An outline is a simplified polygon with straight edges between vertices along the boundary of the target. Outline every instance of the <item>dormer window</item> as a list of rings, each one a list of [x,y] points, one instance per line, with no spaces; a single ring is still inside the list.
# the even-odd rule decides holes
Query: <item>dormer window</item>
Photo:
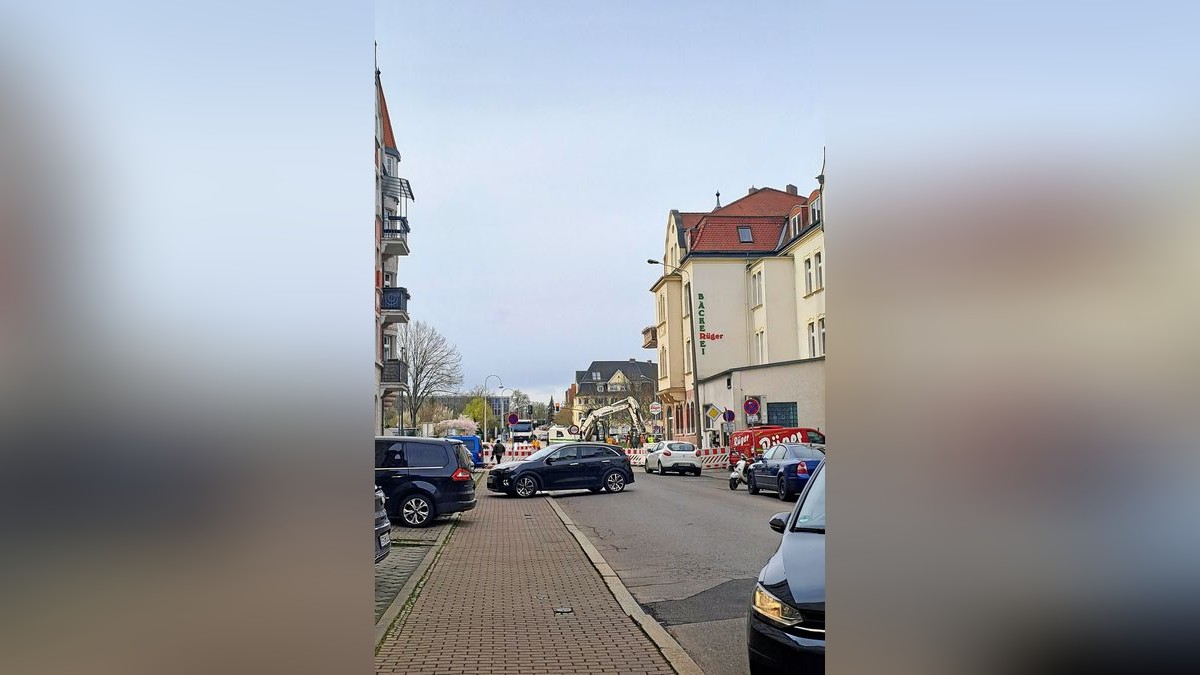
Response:
[[[751,227],[749,226],[737,226],[739,243],[752,243],[753,241]]]
[[[791,231],[791,237],[795,237],[799,234],[801,227],[801,214],[797,213],[791,217],[790,221]]]
[[[602,378],[600,378],[600,373],[597,371],[593,371],[591,374],[593,382],[594,381],[598,381]]]
[[[810,206],[811,218],[811,223],[814,225],[821,222],[822,218],[822,205],[819,197],[812,201]]]

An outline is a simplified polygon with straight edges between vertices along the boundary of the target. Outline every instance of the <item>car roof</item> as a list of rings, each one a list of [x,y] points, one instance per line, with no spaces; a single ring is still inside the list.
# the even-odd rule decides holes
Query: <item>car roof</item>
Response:
[[[406,441],[414,441],[438,443],[448,443],[452,444],[457,443],[462,444],[461,440],[450,438],[418,437],[409,436],[376,436],[375,441],[389,441],[393,442]]]

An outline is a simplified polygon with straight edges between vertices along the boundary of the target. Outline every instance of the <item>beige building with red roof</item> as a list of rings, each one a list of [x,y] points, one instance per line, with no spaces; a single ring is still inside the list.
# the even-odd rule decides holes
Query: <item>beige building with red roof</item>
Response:
[[[380,78],[380,71],[376,69],[375,78],[376,96],[375,155],[376,178],[375,195],[375,326],[376,344],[375,427],[377,433],[384,434],[384,418],[387,411],[393,408],[398,394],[407,387],[408,362],[400,345],[399,326],[409,321],[408,307],[409,293],[400,283],[399,259],[409,254],[408,203],[414,199],[409,181],[399,176],[400,157]]]
[[[657,350],[659,389],[667,437],[695,442],[703,447],[724,446],[726,427],[709,415],[733,410],[735,430],[757,423],[818,427],[824,426],[824,279],[823,202],[821,188],[802,196],[795,185],[781,189],[752,187],[744,197],[706,213],[670,211],[664,243],[663,274],[650,289],[655,297],[655,323],[643,330],[643,346]],[[762,409],[756,421],[742,411],[746,397],[758,398]]]

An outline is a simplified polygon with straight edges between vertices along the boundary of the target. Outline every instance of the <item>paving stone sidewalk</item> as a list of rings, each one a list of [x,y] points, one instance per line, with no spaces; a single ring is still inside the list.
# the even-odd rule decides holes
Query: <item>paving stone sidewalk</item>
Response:
[[[461,517],[409,615],[389,631],[376,654],[376,673],[428,673],[451,674],[480,673],[674,673],[655,645],[626,614],[545,498],[521,499],[496,496],[479,486],[479,506]],[[555,611],[570,608],[569,614]]]

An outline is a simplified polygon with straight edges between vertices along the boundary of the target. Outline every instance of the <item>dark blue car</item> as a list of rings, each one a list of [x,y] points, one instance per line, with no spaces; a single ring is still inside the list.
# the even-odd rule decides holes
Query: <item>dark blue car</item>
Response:
[[[488,476],[487,485],[489,490],[521,497],[531,497],[543,490],[587,489],[593,492],[604,490],[615,493],[623,491],[627,485],[635,481],[629,459],[619,447],[599,443],[553,444],[532,454],[526,459],[503,463],[493,467]]]
[[[760,460],[752,464],[748,469],[748,490],[750,494],[758,494],[759,490],[775,491],[780,500],[789,500],[803,490],[810,477],[825,456],[823,449],[803,444],[780,444],[771,447],[765,452]]]
[[[751,673],[825,673],[825,462],[818,465],[792,512],[777,513],[770,521],[771,528],[783,534],[778,550],[760,572],[753,595],[747,621],[748,656]]]
[[[396,437],[376,437],[375,442],[375,480],[386,496],[386,511],[391,520],[408,527],[424,527],[430,525],[437,516],[470,510],[476,506],[475,485],[471,471],[474,462],[462,442],[440,438]]]

